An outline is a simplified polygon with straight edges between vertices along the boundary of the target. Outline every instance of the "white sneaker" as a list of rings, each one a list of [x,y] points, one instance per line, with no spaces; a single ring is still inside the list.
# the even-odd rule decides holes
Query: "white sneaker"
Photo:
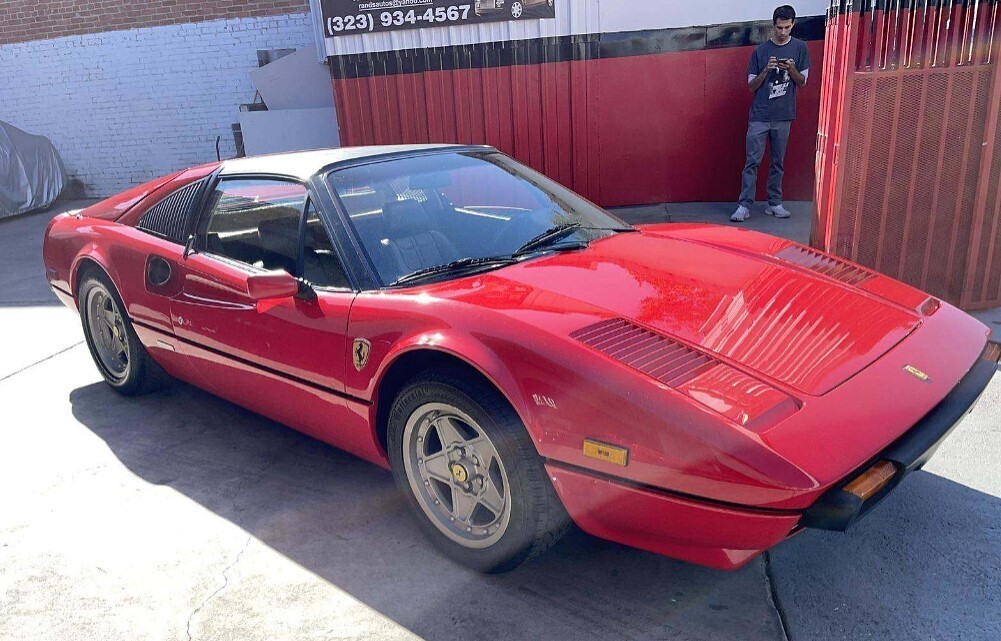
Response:
[[[789,218],[792,214],[782,206],[784,205],[778,204],[780,205],[772,206],[770,205],[765,208],[764,213],[767,215],[771,215],[777,218]]]
[[[742,206],[738,206],[738,207],[731,217],[731,222],[743,222],[747,220],[750,216],[750,211],[748,207]]]

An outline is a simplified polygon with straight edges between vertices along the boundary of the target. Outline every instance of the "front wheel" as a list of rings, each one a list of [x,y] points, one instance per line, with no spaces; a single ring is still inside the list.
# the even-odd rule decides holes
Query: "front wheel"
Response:
[[[406,386],[393,403],[389,419],[388,442],[394,477],[420,525],[438,549],[456,561],[480,572],[506,572],[542,553],[562,536],[570,522],[523,425],[502,396],[485,384],[472,382],[456,372],[436,371],[425,374]]]

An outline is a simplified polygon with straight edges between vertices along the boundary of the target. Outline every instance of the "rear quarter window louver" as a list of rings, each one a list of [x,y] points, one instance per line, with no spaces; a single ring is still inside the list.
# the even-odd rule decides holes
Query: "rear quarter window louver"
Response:
[[[193,183],[182,188],[171,194],[156,204],[143,214],[136,226],[136,228],[180,244],[185,241],[185,229],[189,214],[205,181],[201,180]]]
[[[850,285],[859,286],[875,278],[875,274],[869,271],[813,249],[799,245],[791,245],[774,254],[777,259],[806,268]]]

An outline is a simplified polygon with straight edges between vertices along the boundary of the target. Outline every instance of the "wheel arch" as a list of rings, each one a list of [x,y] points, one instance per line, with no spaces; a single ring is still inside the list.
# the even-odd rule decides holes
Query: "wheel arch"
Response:
[[[435,369],[455,369],[497,391],[519,417],[534,441],[528,417],[523,410],[526,406],[522,401],[522,396],[512,376],[495,360],[495,366],[499,371],[489,372],[483,368],[473,364],[473,360],[461,354],[444,349],[416,346],[409,349],[400,350],[385,367],[376,385],[373,400],[373,417],[375,433],[383,452],[387,452],[388,419],[393,401],[406,384],[424,372]]]
[[[107,266],[107,262],[102,255],[94,248],[90,251],[80,254],[74,262],[71,270],[69,282],[72,294],[79,308],[80,302],[78,298],[79,287],[84,277],[89,273],[96,271],[105,275],[117,289],[116,281]]]

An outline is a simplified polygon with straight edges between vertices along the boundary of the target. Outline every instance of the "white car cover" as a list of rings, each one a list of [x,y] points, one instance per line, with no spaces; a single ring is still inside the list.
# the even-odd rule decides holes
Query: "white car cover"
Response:
[[[66,172],[58,153],[48,138],[29,134],[0,120],[0,218],[11,216],[39,209],[45,209],[53,203],[67,183]]]

